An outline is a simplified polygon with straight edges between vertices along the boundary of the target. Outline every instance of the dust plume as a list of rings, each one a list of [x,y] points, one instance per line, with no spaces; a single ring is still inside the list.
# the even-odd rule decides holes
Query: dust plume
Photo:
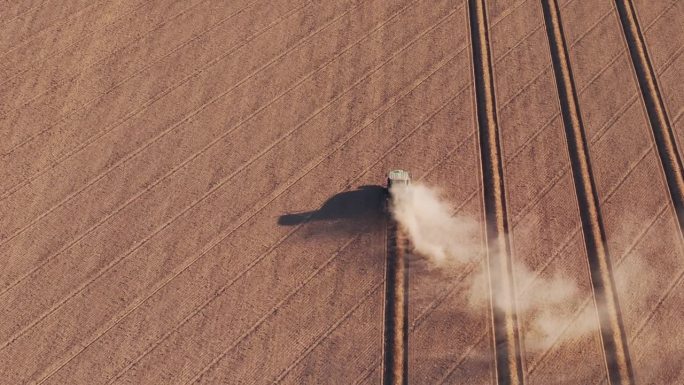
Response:
[[[390,192],[392,196],[391,212],[397,221],[407,233],[412,243],[415,253],[427,258],[436,265],[440,266],[467,263],[478,257],[478,252],[481,247],[476,241],[479,228],[474,220],[464,217],[452,216],[453,208],[440,197],[439,191],[421,184],[415,184],[408,185],[394,185]]]
[[[453,215],[454,207],[445,200],[437,189],[418,183],[407,185],[396,185],[391,188],[392,202],[390,208],[391,214],[411,240],[412,253],[426,259],[437,269],[462,269],[483,257],[482,246],[479,240],[481,229],[477,220],[469,217]],[[544,276],[535,273],[522,263],[513,261],[513,277],[517,290],[514,297],[509,293],[493,293],[493,304],[496,309],[507,312],[513,306],[517,312],[527,351],[540,351],[548,348],[554,342],[561,338],[577,338],[597,328],[596,312],[586,311],[574,315],[573,310],[584,300],[575,282],[561,275]],[[505,277],[498,277],[496,271],[487,271],[480,266],[466,283],[464,295],[469,299],[467,311],[481,310],[481,306],[490,306],[490,279],[498,281]],[[515,298],[512,302],[506,298]]]

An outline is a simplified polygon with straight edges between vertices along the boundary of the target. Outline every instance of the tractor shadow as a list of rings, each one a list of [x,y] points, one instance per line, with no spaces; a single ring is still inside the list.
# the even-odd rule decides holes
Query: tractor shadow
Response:
[[[381,230],[386,218],[386,203],[388,191],[385,187],[377,185],[363,185],[354,190],[340,192],[331,197],[318,209],[309,211],[283,214],[278,219],[278,224],[282,226],[294,226],[306,224],[316,224],[308,227],[305,231],[307,236],[329,235],[333,236],[356,233],[363,230],[370,232]]]

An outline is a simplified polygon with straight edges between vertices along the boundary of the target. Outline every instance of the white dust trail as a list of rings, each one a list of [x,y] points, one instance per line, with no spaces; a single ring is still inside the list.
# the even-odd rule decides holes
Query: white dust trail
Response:
[[[391,190],[392,200],[390,211],[400,227],[407,233],[413,248],[412,253],[426,259],[436,268],[445,269],[465,268],[468,263],[479,260],[483,255],[480,240],[481,228],[478,221],[468,217],[451,215],[455,208],[442,197],[437,189],[418,183],[407,185],[395,185]],[[597,329],[598,325],[595,312],[585,311],[577,317],[572,314],[584,298],[573,280],[560,275],[548,276],[535,275],[525,264],[513,261],[514,280],[518,288],[515,298],[515,304],[497,300],[497,293],[493,293],[495,300],[491,302],[500,310],[506,311],[515,306],[524,336],[525,348],[532,351],[540,351],[546,349],[563,335],[567,340],[577,338]],[[479,269],[467,283],[464,295],[469,298],[467,311],[478,311],[483,306],[490,306],[488,279],[501,279],[493,272],[488,273]],[[498,293],[500,297],[509,297],[504,293]]]

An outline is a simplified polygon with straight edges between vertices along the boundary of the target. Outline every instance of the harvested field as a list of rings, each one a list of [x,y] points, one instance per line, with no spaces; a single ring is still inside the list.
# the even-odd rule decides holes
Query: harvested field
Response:
[[[434,263],[415,238],[397,253],[406,257],[405,323],[398,349],[401,380],[411,384],[684,384],[684,243],[684,54],[684,2],[673,0],[240,0],[223,2],[206,0],[26,0],[0,2],[0,341],[0,384],[388,384],[386,310],[393,305],[392,239],[416,235],[392,220],[385,182],[389,169],[410,170],[413,185],[439,188],[436,198],[456,223],[454,237],[466,246],[468,257],[445,264]]]

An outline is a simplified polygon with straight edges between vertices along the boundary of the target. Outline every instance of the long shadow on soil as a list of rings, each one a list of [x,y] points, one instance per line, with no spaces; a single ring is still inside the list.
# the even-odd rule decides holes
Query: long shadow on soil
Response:
[[[365,185],[353,190],[338,193],[329,198],[320,208],[308,211],[281,215],[278,220],[278,224],[284,226],[292,226],[309,223],[316,223],[315,227],[310,225],[309,235],[335,235],[354,233],[364,229],[371,232],[381,229],[386,213],[385,207],[387,195],[387,190],[384,186],[372,185]]]

